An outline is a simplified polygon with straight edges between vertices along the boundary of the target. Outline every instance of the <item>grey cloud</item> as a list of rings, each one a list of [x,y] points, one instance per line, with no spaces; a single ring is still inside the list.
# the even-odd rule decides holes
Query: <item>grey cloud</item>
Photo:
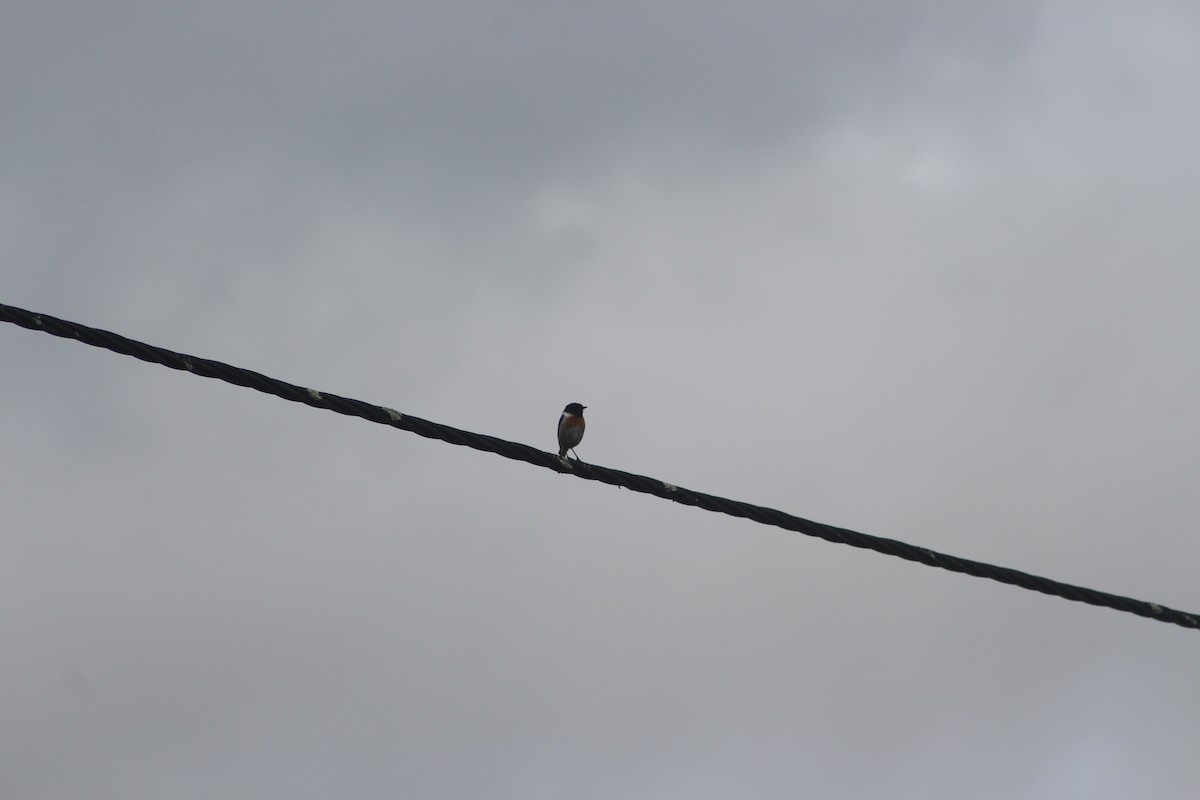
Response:
[[[564,402],[589,405],[585,459],[1072,582],[1193,609],[1197,467],[1196,150],[1194,11],[1181,4],[1011,4],[988,8],[926,3],[756,9],[661,3],[628,8],[351,3],[325,7],[267,2],[186,6],[9,4],[0,25],[5,146],[0,161],[4,301],[547,449]],[[0,793],[9,798],[424,795],[452,797],[1189,797],[1196,777],[1195,633],[781,533],[505,462],[4,326],[0,557]]]

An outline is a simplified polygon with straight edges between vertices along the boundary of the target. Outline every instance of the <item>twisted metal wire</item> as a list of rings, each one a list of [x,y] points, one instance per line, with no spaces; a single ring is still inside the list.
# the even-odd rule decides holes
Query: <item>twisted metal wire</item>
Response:
[[[1074,601],[1113,609],[1188,628],[1200,628],[1200,616],[1152,603],[1069,584],[1007,568],[945,554],[892,539],[883,538],[800,518],[777,510],[678,487],[649,477],[572,460],[522,444],[458,429],[368,403],[283,382],[246,369],[145,344],[111,332],[0,304],[0,320],[176,369],[246,387],[292,401],[408,431],[418,435],[503,456],[510,459],[655,496],[686,505],[746,519],[833,542],[871,550],[929,566],[983,578]]]

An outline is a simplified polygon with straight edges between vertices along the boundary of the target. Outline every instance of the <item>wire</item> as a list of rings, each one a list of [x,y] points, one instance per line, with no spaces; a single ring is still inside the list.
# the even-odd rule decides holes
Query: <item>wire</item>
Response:
[[[1156,604],[1069,584],[1007,568],[945,554],[906,543],[799,518],[780,511],[674,486],[661,480],[573,460],[559,459],[555,454],[518,443],[450,427],[376,405],[283,382],[252,371],[207,359],[186,355],[139,342],[111,332],[0,304],[0,320],[176,369],[242,386],[292,401],[412,432],[418,435],[503,456],[510,459],[655,496],[686,505],[741,518],[838,543],[871,550],[929,566],[983,578],[1074,601],[1112,609],[1189,628],[1200,628],[1200,616]]]

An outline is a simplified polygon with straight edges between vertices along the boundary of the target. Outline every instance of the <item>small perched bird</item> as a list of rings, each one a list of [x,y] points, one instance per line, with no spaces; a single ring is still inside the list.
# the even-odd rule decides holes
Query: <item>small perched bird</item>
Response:
[[[557,431],[559,447],[559,457],[565,459],[567,452],[575,447],[581,442],[585,429],[585,421],[583,417],[583,412],[586,407],[578,403],[570,403],[565,408],[559,420]]]

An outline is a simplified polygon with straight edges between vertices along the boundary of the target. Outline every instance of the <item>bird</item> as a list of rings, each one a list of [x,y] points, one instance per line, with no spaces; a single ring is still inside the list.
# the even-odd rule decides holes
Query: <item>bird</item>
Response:
[[[559,447],[559,459],[565,459],[568,450],[572,450],[581,442],[586,426],[583,416],[583,412],[586,407],[576,402],[567,405],[559,419],[557,431]]]

